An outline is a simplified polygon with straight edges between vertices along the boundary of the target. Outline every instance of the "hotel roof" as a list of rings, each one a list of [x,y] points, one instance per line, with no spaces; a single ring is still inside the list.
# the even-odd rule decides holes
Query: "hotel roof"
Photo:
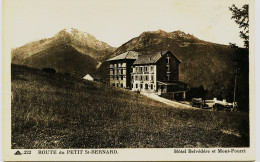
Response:
[[[172,53],[168,50],[164,51],[162,51],[149,54],[144,54],[139,56],[138,58],[134,63],[134,65],[143,64],[153,64],[160,60],[161,57],[162,59],[162,56],[169,52]],[[176,59],[180,64],[180,62],[178,58],[176,58],[177,57],[173,55]]]
[[[125,59],[131,59],[136,60],[138,56],[139,54],[140,56],[140,53],[133,51],[128,51],[124,53],[123,53],[112,58],[106,61],[122,60]]]

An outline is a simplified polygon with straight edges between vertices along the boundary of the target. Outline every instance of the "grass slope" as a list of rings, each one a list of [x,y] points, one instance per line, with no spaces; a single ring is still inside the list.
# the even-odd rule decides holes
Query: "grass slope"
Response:
[[[231,112],[181,109],[168,106],[127,90],[119,89],[99,83],[86,81],[63,74],[51,74],[21,66],[12,65],[12,91],[13,95],[12,106],[12,149],[24,148],[28,149],[45,148],[141,148],[148,147],[152,148],[183,147],[240,147],[249,146],[249,131],[248,114],[243,112]]]
[[[62,45],[55,46],[48,49],[40,52],[34,55],[23,60],[23,65],[25,65],[31,67],[40,69],[47,68],[52,68],[61,73],[68,73],[73,74],[75,71],[75,75],[81,77],[85,76],[86,74],[95,72],[96,70],[97,61],[91,57],[87,55],[81,53],[71,46],[66,44],[60,44]]]

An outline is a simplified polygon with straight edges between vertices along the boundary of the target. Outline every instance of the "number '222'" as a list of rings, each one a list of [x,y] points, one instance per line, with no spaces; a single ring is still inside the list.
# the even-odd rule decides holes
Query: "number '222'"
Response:
[[[24,154],[31,154],[31,151],[29,149],[28,151],[24,151]]]

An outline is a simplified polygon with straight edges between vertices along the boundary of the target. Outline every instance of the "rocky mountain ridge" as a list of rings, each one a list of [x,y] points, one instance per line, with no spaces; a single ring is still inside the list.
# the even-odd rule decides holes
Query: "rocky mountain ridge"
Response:
[[[76,49],[78,51],[95,59],[99,62],[102,62],[108,58],[109,58],[112,53],[115,49],[115,48],[110,46],[106,43],[98,40],[92,35],[88,33],[77,30],[77,29],[72,28],[70,29],[64,29],[57,33],[57,34],[50,38],[40,40],[25,44],[24,46],[18,48],[12,49],[12,62],[18,64],[23,64],[23,60],[42,51],[46,50],[49,48],[63,44],[69,45]]]

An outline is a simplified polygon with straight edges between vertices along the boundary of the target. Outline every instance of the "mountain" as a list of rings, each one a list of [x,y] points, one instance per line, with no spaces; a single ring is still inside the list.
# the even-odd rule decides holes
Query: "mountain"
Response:
[[[201,40],[190,34],[187,34],[181,31],[167,32],[160,30],[156,31],[143,32],[140,36],[136,37],[125,43],[116,49],[113,56],[117,55],[129,50],[132,50],[140,52],[144,54],[157,51],[167,50],[171,50],[176,57],[181,61],[180,68],[180,80],[188,83],[188,86],[192,88],[198,87],[202,87],[208,91],[212,91],[212,96],[209,96],[209,98],[213,97],[226,98],[232,98],[232,93],[234,81],[235,66],[234,59],[234,51],[230,46],[213,43]],[[101,64],[99,71],[104,71],[107,67],[107,63],[102,65]]]
[[[156,31],[151,31],[142,33],[140,36],[136,37],[125,43],[121,46],[115,51],[116,54],[120,53],[124,51],[132,49],[144,51],[156,51],[160,48],[174,48],[176,49],[189,46],[190,44],[203,45],[207,44],[207,42],[200,40],[192,35],[188,34],[183,33],[185,32],[180,31],[170,32],[170,33],[160,30]],[[164,47],[157,47],[159,46],[163,46]]]
[[[115,48],[108,45],[108,44],[98,40],[92,35],[88,33],[77,30],[77,29],[72,28],[70,29],[65,29],[59,32],[53,37],[25,44],[24,46],[18,48],[12,49],[12,63],[16,64],[25,65],[30,67],[39,68],[43,68],[48,67],[57,68],[56,71],[63,72],[71,73],[75,68],[79,70],[76,72],[83,75],[83,71],[95,71],[98,66],[106,59],[110,58]],[[88,70],[84,69],[76,68],[77,64],[83,67],[88,67]],[[72,60],[73,64],[69,65],[69,60]],[[66,62],[62,63],[62,59],[63,61],[67,60]]]

